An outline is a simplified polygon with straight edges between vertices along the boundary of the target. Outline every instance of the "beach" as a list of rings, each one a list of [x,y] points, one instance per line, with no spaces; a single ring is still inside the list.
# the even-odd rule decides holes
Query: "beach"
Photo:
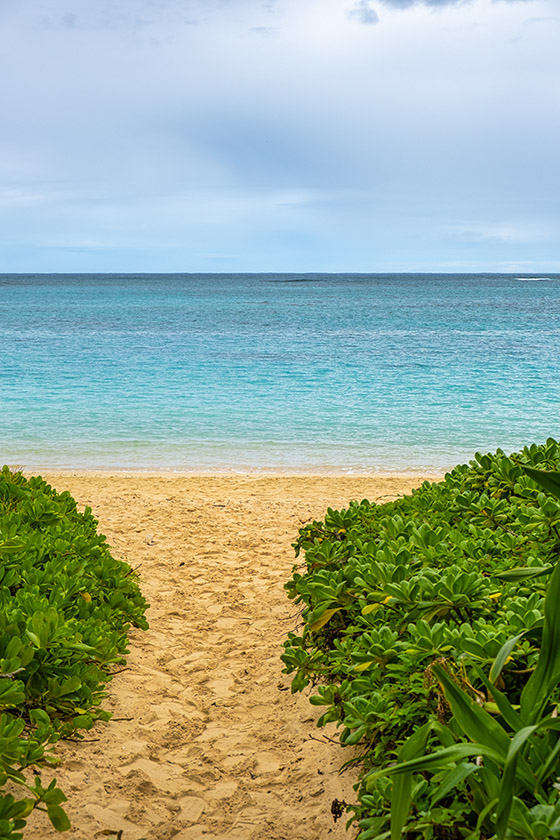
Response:
[[[282,674],[281,647],[286,634],[298,628],[298,610],[282,590],[296,561],[291,545],[300,527],[309,520],[323,518],[327,507],[344,508],[351,499],[385,502],[418,486],[425,477],[435,480],[442,476],[225,474],[216,475],[128,472],[42,472],[43,477],[59,491],[69,490],[81,509],[90,505],[115,555],[137,569],[143,592],[149,603],[149,631],[132,630],[127,667],[112,679],[105,707],[114,714],[110,723],[98,723],[82,742],[61,742],[56,748],[64,763],[54,774],[69,798],[66,809],[73,826],[66,836],[79,840],[112,835],[122,840],[296,840],[346,837],[344,817],[335,823],[331,814],[332,800],[354,801],[352,768],[340,775],[338,769],[352,754],[338,746],[333,728],[316,729],[320,711],[307,702],[312,690],[292,696],[289,676]],[[25,837],[58,837],[43,814],[33,814]]]

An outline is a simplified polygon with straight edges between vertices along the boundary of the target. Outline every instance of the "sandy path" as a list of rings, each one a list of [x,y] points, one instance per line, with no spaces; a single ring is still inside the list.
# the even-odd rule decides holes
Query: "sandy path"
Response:
[[[119,475],[43,473],[58,490],[69,489],[81,506],[90,505],[117,556],[140,568],[142,590],[151,604],[149,632],[133,632],[127,670],[113,679],[108,706],[116,718],[108,724],[99,724],[89,736],[98,739],[91,743],[61,745],[66,760],[56,776],[69,798],[67,810],[74,828],[65,836],[80,840],[121,833],[122,840],[219,840],[314,840],[345,837],[344,819],[335,825],[329,811],[333,798],[352,798],[352,774],[338,775],[342,752],[315,728],[316,711],[303,695],[291,696],[279,658],[283,637],[298,622],[282,588],[295,561],[290,544],[303,521],[323,516],[327,506],[342,507],[351,499],[386,497],[408,491],[419,478]],[[26,838],[58,837],[41,815],[33,815]]]

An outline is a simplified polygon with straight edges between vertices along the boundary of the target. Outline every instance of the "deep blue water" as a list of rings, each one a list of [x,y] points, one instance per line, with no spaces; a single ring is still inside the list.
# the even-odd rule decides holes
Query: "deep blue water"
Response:
[[[521,275],[0,275],[0,461],[20,466],[209,470],[262,468],[347,471],[443,469],[470,458],[476,450],[514,449],[560,435],[560,274],[539,278]]]

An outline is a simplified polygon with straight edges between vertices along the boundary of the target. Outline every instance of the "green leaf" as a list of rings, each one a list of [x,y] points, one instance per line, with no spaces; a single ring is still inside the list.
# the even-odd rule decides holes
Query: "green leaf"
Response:
[[[554,772],[557,776],[556,768],[558,764],[560,749],[560,737],[551,751],[550,749],[544,762],[539,769],[537,775],[537,780],[540,785],[549,778],[548,777]]]
[[[310,625],[307,627],[310,631],[314,632],[320,629],[327,624],[327,623],[333,615],[342,609],[342,607],[338,607],[336,608],[328,609],[323,612],[320,617],[316,620]]]
[[[366,777],[366,787],[371,788],[367,783],[382,777],[424,771],[434,772],[445,769],[469,756],[484,756],[499,764],[504,760],[499,752],[483,744],[463,743],[458,743],[453,746],[403,763],[397,763],[388,767],[368,773]]]
[[[504,840],[508,827],[510,813],[516,788],[516,775],[519,753],[525,743],[538,727],[534,726],[525,727],[515,734],[511,742],[504,768],[500,787],[500,791],[496,813],[496,833],[499,840]]]
[[[468,738],[477,743],[492,747],[498,756],[498,765],[504,766],[511,744],[511,740],[502,726],[487,712],[479,706],[458,686],[454,682],[443,668],[439,665],[433,665],[433,671],[441,683],[455,719]],[[533,791],[536,785],[536,781],[525,761],[520,761],[518,772],[519,778],[526,790]]]
[[[521,464],[523,471],[551,495],[560,499],[560,472],[556,471],[545,471],[522,465]]]
[[[63,802],[67,802],[67,798],[61,789],[56,786],[56,779],[53,779],[44,793],[43,792],[42,798],[47,806],[55,805],[59,805]]]
[[[0,554],[5,554],[18,553],[22,551],[25,547],[25,543],[18,541],[0,541]]]
[[[44,725],[50,725],[51,721],[49,716],[44,709],[38,708],[29,710],[29,716],[32,722],[37,725],[43,724]]]
[[[477,743],[484,744],[499,750],[503,755],[504,761],[509,747],[510,740],[501,725],[479,706],[454,682],[446,671],[438,664],[433,666],[433,671],[442,685],[445,695],[452,709],[454,717],[468,738]]]
[[[462,762],[453,770],[448,774],[436,790],[432,797],[431,804],[432,808],[439,801],[450,793],[454,789],[460,785],[467,777],[481,768],[476,765],[466,762]]]
[[[491,815],[498,801],[498,797],[495,797],[490,800],[480,812],[478,818],[475,831],[471,836],[474,840],[474,838],[479,838],[481,834],[475,833],[480,831],[482,828],[486,819]]]
[[[529,631],[523,631],[523,632],[507,640],[500,649],[491,666],[489,677],[492,684],[500,674],[506,662],[512,651],[518,643]]]
[[[513,737],[504,768],[501,784],[500,793],[496,815],[496,829],[499,840],[505,838],[509,825],[509,817],[514,799],[517,764],[521,751],[525,744],[537,730],[560,730],[560,718],[547,718],[537,724],[524,727]],[[542,779],[546,778],[546,772],[551,770],[553,766],[553,761],[545,762],[545,772],[539,774]],[[556,759],[558,754],[559,742],[553,751]]]
[[[23,683],[20,681],[13,681],[6,679],[0,679],[0,708],[16,706],[24,702],[25,696]]]
[[[522,727],[523,723],[519,714],[509,701],[506,695],[497,689],[490,681],[479,667],[475,665],[475,671],[485,686],[488,691],[492,696],[499,712],[510,727],[515,732],[519,731]]]
[[[56,830],[61,832],[69,830],[71,826],[70,822],[63,808],[59,805],[55,804],[47,805],[47,810],[48,816],[53,826]]]
[[[542,576],[549,574],[554,569],[554,565],[549,565],[538,567],[517,567],[513,569],[499,573],[493,574],[493,577],[502,580],[509,582],[517,582]]]
[[[362,662],[353,667],[353,672],[356,673],[360,673],[366,670],[374,664],[374,660],[368,660],[363,662]]]
[[[397,777],[394,782],[391,799],[391,840],[399,840],[410,809],[412,785],[412,772],[408,772]],[[424,752],[429,734],[432,727],[430,722],[415,731],[402,746],[398,753],[397,762],[404,762],[418,757]]]
[[[63,696],[74,693],[79,690],[82,684],[80,678],[76,675],[72,675],[62,682],[59,691],[58,696],[62,697]]]
[[[544,613],[544,623],[541,649],[536,668],[526,684],[521,695],[520,706],[521,715],[526,723],[535,722],[539,717],[543,708],[560,677],[560,564],[557,564],[550,579],[545,600]]]
[[[531,812],[524,802],[517,797],[514,797],[512,810],[510,818],[510,827],[517,833],[524,837],[532,839],[534,836],[532,831],[534,822]]]
[[[29,816],[34,809],[37,803],[37,800],[33,798],[24,798],[24,799],[16,801],[9,810],[9,815],[11,819],[23,819]]]

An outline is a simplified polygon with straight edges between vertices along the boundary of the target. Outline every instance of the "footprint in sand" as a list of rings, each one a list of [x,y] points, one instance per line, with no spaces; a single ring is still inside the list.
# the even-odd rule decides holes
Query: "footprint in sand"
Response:
[[[420,481],[371,477],[119,475],[47,476],[57,489],[69,489],[82,507],[87,497],[110,543],[119,535],[120,555],[134,567],[141,563],[141,587],[150,604],[148,633],[133,632],[127,668],[111,682],[108,705],[115,719],[87,734],[100,740],[90,743],[57,745],[65,760],[55,774],[69,798],[67,809],[73,825],[68,840],[93,840],[121,836],[121,840],[324,840],[349,840],[342,821],[334,823],[329,809],[333,799],[353,801],[352,776],[338,776],[338,767],[349,755],[321,738],[325,730],[315,730],[307,697],[278,690],[288,686],[279,658],[282,640],[295,623],[283,586],[294,564],[291,543],[303,519],[321,517],[328,506],[345,506],[350,499],[408,491]],[[25,840],[59,840],[43,814],[33,814]],[[146,536],[156,544],[147,553]]]

